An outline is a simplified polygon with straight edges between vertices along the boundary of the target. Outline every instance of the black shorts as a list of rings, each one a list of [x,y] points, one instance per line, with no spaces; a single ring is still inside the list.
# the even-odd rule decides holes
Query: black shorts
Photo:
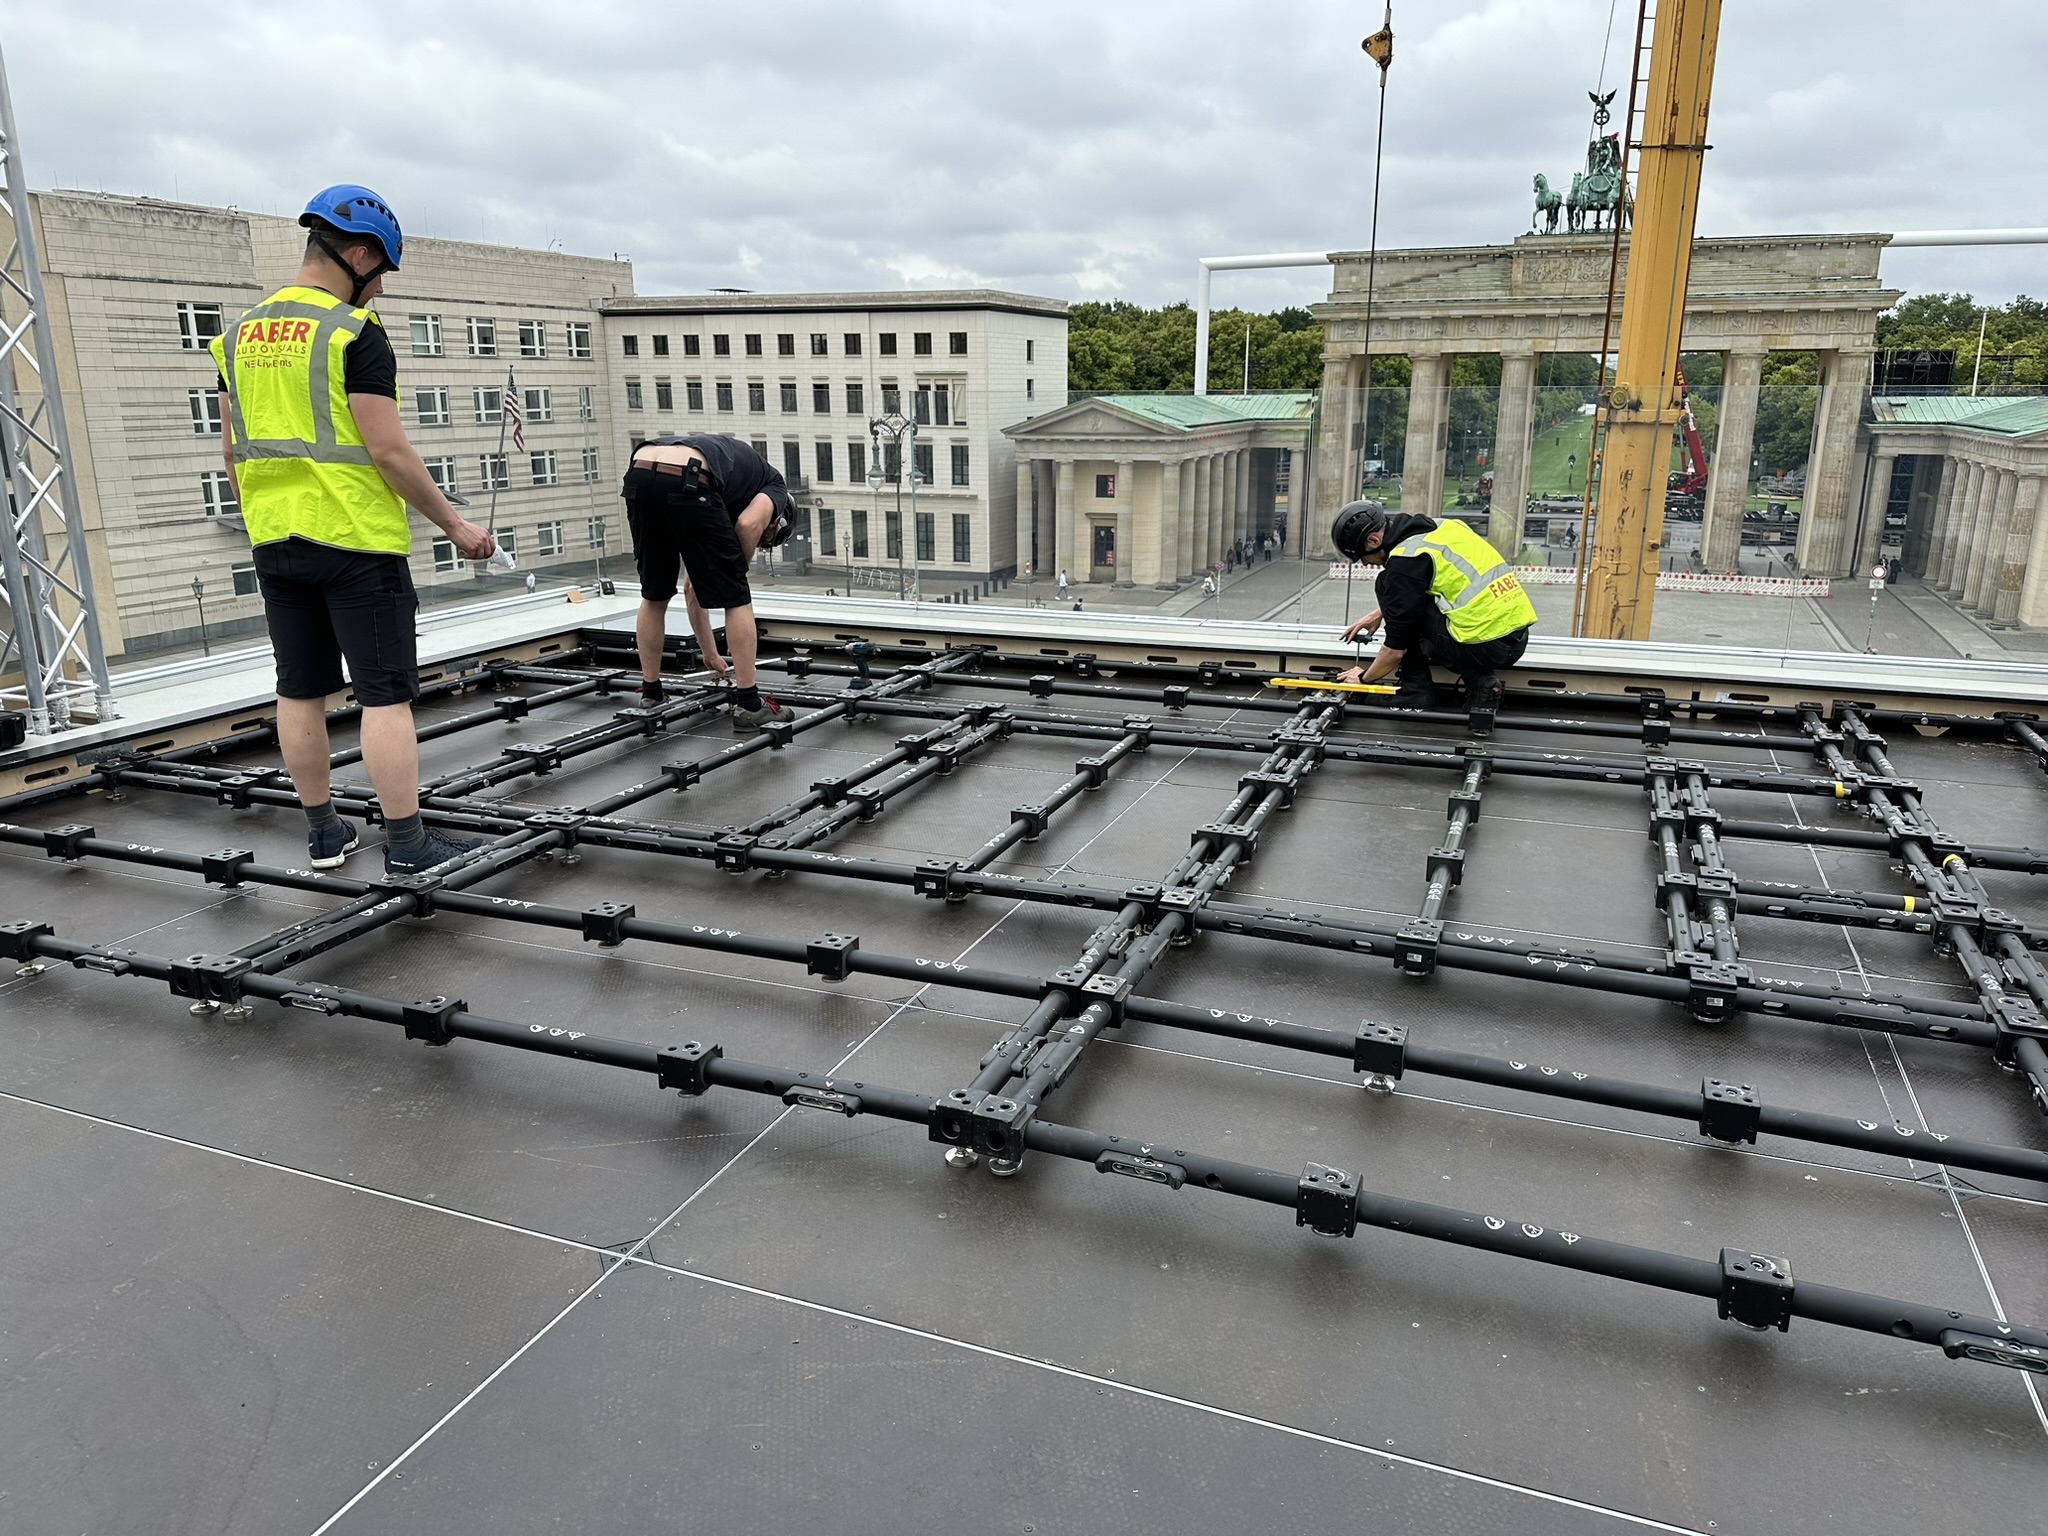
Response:
[[[687,569],[691,587],[700,608],[729,609],[752,604],[747,562],[734,515],[727,509],[714,481],[702,473],[682,476],[635,465],[626,472],[623,491],[643,600],[665,604],[677,591],[679,569]]]
[[[323,699],[344,689],[343,661],[358,704],[375,707],[407,703],[418,696],[415,618],[419,602],[404,555],[350,551],[294,537],[257,546],[253,555],[275,657],[278,696],[293,699]]]

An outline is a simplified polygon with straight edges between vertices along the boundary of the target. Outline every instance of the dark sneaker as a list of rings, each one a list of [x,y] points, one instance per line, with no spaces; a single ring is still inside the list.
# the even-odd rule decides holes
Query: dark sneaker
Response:
[[[358,830],[354,824],[344,819],[323,827],[309,829],[308,841],[310,866],[315,869],[330,869],[340,866],[348,855],[359,846]]]
[[[1397,709],[1434,710],[1436,706],[1436,693],[1433,684],[1403,681],[1389,700],[1390,706]]]
[[[643,679],[640,686],[640,696],[644,704],[658,704],[666,701],[666,696],[663,684],[659,681],[648,681]]]
[[[1475,714],[1494,715],[1498,712],[1504,693],[1503,684],[1496,673],[1487,672],[1468,679],[1466,685],[1468,712]]]
[[[453,837],[430,828],[425,831],[424,845],[402,852],[387,844],[385,851],[385,872],[389,875],[409,875],[423,873],[483,846],[479,840]]]
[[[768,724],[792,721],[796,718],[794,711],[780,705],[770,696],[764,693],[762,697],[763,707],[754,711],[736,707],[732,711],[731,716],[735,733],[745,734],[757,731]]]

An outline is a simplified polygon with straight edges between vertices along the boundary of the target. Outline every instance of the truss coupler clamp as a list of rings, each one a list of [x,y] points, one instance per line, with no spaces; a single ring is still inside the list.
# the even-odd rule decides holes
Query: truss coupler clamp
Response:
[[[676,1089],[686,1096],[702,1096],[712,1085],[709,1074],[712,1063],[723,1056],[722,1047],[715,1043],[689,1041],[656,1052],[657,1085],[661,1089]]]
[[[230,1006],[238,1005],[242,998],[241,980],[253,969],[254,962],[246,956],[195,954],[170,963],[169,985],[173,995]]]
[[[438,996],[401,1004],[401,1020],[406,1038],[421,1041],[436,1047],[445,1047],[455,1039],[452,1022],[455,1014],[466,1011],[466,1002],[458,998]]]
[[[1146,929],[1157,922],[1163,889],[1158,883],[1142,883],[1129,888],[1121,895],[1125,905],[1136,904],[1141,910],[1139,921]]]
[[[720,837],[715,844],[715,867],[724,871],[736,873],[749,871],[753,866],[751,855],[759,840],[753,835],[734,833]]]
[[[240,872],[243,866],[253,861],[255,857],[253,850],[238,848],[224,848],[211,853],[201,855],[202,873],[205,883],[234,888],[240,884]]]
[[[770,720],[761,726],[761,734],[771,742],[771,750],[780,750],[790,745],[793,739],[796,723],[792,720]]]
[[[1438,955],[1443,926],[1440,921],[1417,919],[1406,924],[1397,932],[1395,946],[1395,961],[1397,969],[1411,976],[1425,976],[1433,974],[1437,967]]]
[[[701,766],[694,762],[678,762],[662,765],[661,772],[671,780],[672,787],[678,791],[687,790],[701,781]]]
[[[1034,841],[1047,830],[1051,812],[1045,805],[1038,803],[1029,803],[1016,806],[1011,813],[1011,821],[1025,823],[1024,841]]]
[[[1753,1086],[1707,1077],[1702,1084],[1698,1127],[1702,1135],[1727,1144],[1756,1143],[1762,1109],[1760,1098]]]
[[[1298,726],[1286,726],[1269,733],[1269,739],[1275,747],[1300,749],[1303,761],[1313,766],[1323,763],[1327,750],[1327,743],[1321,733]]]
[[[1050,974],[1041,984],[1040,993],[1041,1000],[1055,991],[1067,993],[1071,996],[1080,992],[1090,978],[1091,973],[1087,965],[1076,965],[1063,968]]]
[[[847,793],[847,799],[855,808],[858,820],[864,823],[873,821],[886,805],[888,789],[872,784],[861,784],[850,787]]]
[[[220,805],[238,809],[245,809],[251,806],[251,790],[264,786],[262,776],[249,774],[236,774],[220,780],[215,783],[216,801]]]
[[[847,796],[850,787],[848,779],[843,776],[829,776],[815,781],[810,785],[811,791],[819,795],[821,804],[828,808],[840,804]]]
[[[989,1092],[974,1107],[969,1123],[973,1149],[993,1159],[1009,1163],[1020,1162],[1025,1152],[1025,1131],[1032,1117],[1032,1109],[1019,1101]]]
[[[1033,674],[1028,680],[1028,689],[1031,697],[1044,699],[1052,697],[1057,681],[1053,674]]]
[[[1277,803],[1279,809],[1291,809],[1299,786],[1294,776],[1262,770],[1254,770],[1242,774],[1238,780],[1239,791],[1249,788],[1255,789],[1264,794],[1278,791],[1280,797]]]
[[[512,744],[504,750],[504,756],[511,758],[523,758],[528,760],[530,772],[536,775],[544,775],[558,767],[561,760],[559,747],[552,743],[521,742]]]
[[[526,818],[525,825],[532,830],[556,832],[561,834],[560,846],[567,850],[575,848],[579,840],[579,829],[591,819],[586,814],[564,811],[551,811],[537,813]]]
[[[1195,828],[1191,834],[1191,843],[1207,840],[1213,844],[1211,858],[1216,857],[1228,849],[1237,850],[1240,863],[1249,863],[1255,855],[1259,834],[1255,828],[1243,823],[1208,823]]]
[[[624,921],[637,915],[634,904],[612,901],[603,901],[583,910],[580,915],[582,938],[608,948],[621,946],[626,936],[623,929]]]
[[[957,860],[927,860],[916,866],[913,876],[913,889],[915,894],[933,899],[940,899],[957,904],[966,901],[967,892],[963,889],[957,892],[952,888],[952,877],[963,868]]]
[[[1098,755],[1077,759],[1074,766],[1076,775],[1086,775],[1086,788],[1092,791],[1104,787],[1108,781],[1108,772],[1110,765],[1106,757]]]
[[[1367,1087],[1390,1090],[1405,1072],[1406,1026],[1369,1020],[1362,1022],[1354,1036],[1352,1059],[1354,1073],[1368,1074]]]
[[[956,1088],[932,1103],[927,1115],[928,1140],[940,1144],[965,1147],[972,1141],[972,1122],[976,1099],[969,1089]]]
[[[1320,1235],[1351,1238],[1356,1230],[1359,1189],[1357,1176],[1338,1168],[1309,1162],[1298,1181],[1296,1206],[1297,1226],[1307,1226]]]
[[[1087,979],[1080,987],[1081,998],[1088,1006],[1101,1005],[1108,1010],[1110,1027],[1121,1026],[1125,1019],[1127,1003],[1132,991],[1132,982],[1129,976],[1098,974]]]
[[[1480,817],[1483,799],[1482,792],[1460,789],[1449,794],[1447,801],[1447,815],[1454,815],[1461,809],[1467,813],[1467,828],[1476,824]]]
[[[1794,1294],[1794,1281],[1790,1264],[1784,1259],[1727,1248],[1721,1250],[1721,1280],[1717,1304],[1717,1316],[1756,1331],[1789,1330]]]
[[[1162,705],[1169,710],[1184,711],[1190,701],[1191,689],[1188,685],[1168,685],[1162,688]]]
[[[371,889],[384,893],[386,900],[402,895],[411,897],[414,903],[412,915],[421,919],[433,917],[436,909],[435,895],[443,886],[443,877],[435,874],[387,874],[381,875],[369,882]]]
[[[502,720],[508,723],[526,718],[530,710],[530,701],[529,697],[514,695],[496,700],[493,707],[497,710]]]
[[[23,963],[32,962],[41,958],[35,948],[38,938],[54,937],[54,928],[50,923],[22,920],[0,924],[0,958]]]
[[[92,826],[81,824],[68,824],[45,830],[43,834],[44,851],[48,857],[76,863],[84,856],[82,846],[83,841],[96,837],[96,830]]]
[[[1688,983],[1687,1010],[1694,1018],[1706,1023],[1722,1023],[1733,1017],[1739,1008],[1739,988],[1754,978],[1746,966],[1710,961],[1705,963],[1693,962],[1687,966],[1686,976]]]
[[[2017,1045],[2024,1039],[2033,1039],[2048,1049],[2048,1026],[2029,998],[2003,993],[1986,1003],[1988,1017],[1995,1028],[1994,1059],[2004,1066],[2017,1066]]]
[[[805,949],[807,973],[832,982],[845,981],[850,973],[850,956],[859,948],[859,937],[853,934],[826,932],[806,942]]]
[[[1133,750],[1137,752],[1149,751],[1154,723],[1153,716],[1138,714],[1129,714],[1122,717],[1122,724],[1126,732],[1137,737]]]
[[[1467,856],[1463,848],[1439,847],[1430,851],[1426,857],[1426,876],[1428,883],[1435,885],[1441,875],[1446,890],[1453,889],[1461,885],[1462,871]]]

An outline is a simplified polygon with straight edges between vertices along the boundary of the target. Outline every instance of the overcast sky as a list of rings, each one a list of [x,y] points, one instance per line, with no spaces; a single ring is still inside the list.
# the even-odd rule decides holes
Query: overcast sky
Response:
[[[991,285],[1073,299],[1120,297],[1150,304],[1191,297],[1196,256],[1361,246],[1367,244],[1377,88],[1358,42],[1380,19],[1374,0],[1032,0],[1028,3],[766,0],[721,5],[353,0],[346,3],[0,0],[0,28],[31,185],[85,187],[294,214],[321,184],[360,180],[383,191],[412,233],[631,255],[641,293]],[[1726,0],[1700,233],[1720,234],[2048,225],[2048,4],[2042,1]],[[1501,242],[1528,228],[1532,172],[1565,181],[1581,160],[1610,25],[1606,81],[1625,95],[1635,8],[1630,0],[1398,0],[1379,237],[1383,246]],[[1904,251],[1886,257],[1886,278],[1902,289],[2048,294],[2048,247]],[[1215,302],[1264,308],[1322,297],[1327,277],[1308,271],[1219,277]]]

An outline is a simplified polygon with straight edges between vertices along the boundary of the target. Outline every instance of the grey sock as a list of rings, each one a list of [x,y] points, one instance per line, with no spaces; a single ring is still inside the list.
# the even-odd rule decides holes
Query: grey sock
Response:
[[[304,807],[310,828],[316,830],[337,824],[341,820],[330,799],[318,805],[308,805]]]
[[[387,844],[402,850],[416,848],[424,844],[426,837],[425,829],[420,815],[416,812],[408,817],[388,819],[386,823]]]

